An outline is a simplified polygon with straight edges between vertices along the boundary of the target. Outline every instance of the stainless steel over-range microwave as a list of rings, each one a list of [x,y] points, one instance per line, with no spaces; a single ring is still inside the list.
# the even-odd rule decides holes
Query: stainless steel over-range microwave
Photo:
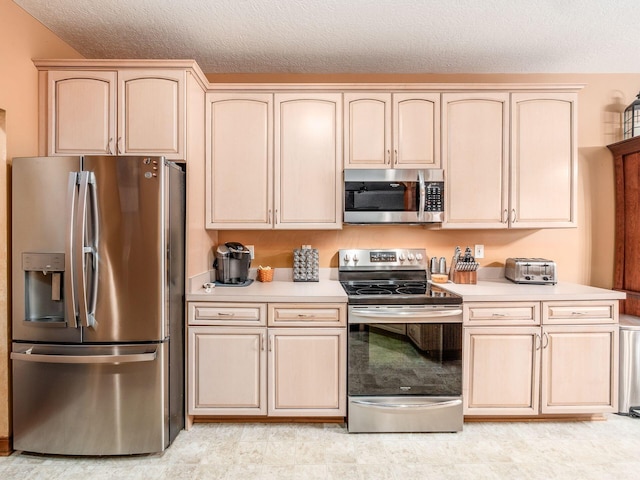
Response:
[[[439,223],[444,220],[444,172],[440,169],[344,169],[344,223],[353,224],[416,224]]]

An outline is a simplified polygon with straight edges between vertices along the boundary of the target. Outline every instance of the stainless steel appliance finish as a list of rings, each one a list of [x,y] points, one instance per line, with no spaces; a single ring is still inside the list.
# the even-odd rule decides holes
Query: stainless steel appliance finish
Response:
[[[15,449],[41,453],[77,455],[108,455],[158,452],[166,448],[184,425],[184,252],[185,176],[183,166],[159,157],[87,157],[14,158],[13,162],[12,258],[13,262],[12,287],[13,432]]]
[[[541,258],[507,258],[505,262],[505,277],[510,280],[516,283],[529,284],[557,284],[557,269],[554,261]]]
[[[640,319],[630,316],[622,314],[620,317],[620,348],[619,397],[619,405],[618,412],[623,415],[627,415],[635,417],[640,417]]]
[[[444,171],[439,169],[412,170],[408,169],[344,169],[344,222],[352,224],[385,224],[394,223],[417,224],[439,223],[444,220]]]
[[[348,432],[453,432],[462,430],[462,299],[427,282],[427,257],[425,249],[385,249],[381,250],[340,250],[339,278],[348,296]]]

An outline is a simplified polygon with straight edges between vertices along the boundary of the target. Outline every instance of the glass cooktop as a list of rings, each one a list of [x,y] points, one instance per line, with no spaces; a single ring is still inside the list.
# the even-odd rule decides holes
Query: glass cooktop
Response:
[[[462,298],[455,294],[450,293],[425,281],[413,280],[384,280],[362,281],[341,281],[343,288],[349,297],[349,304],[371,304],[375,303],[386,304],[457,304],[462,303]]]

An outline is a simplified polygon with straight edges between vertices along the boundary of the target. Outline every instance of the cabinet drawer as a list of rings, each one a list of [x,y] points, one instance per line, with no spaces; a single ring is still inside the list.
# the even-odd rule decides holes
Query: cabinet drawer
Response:
[[[465,325],[539,325],[540,323],[540,306],[539,302],[502,302],[500,303],[465,303],[463,306],[463,321]]]
[[[603,301],[575,301],[543,302],[543,307],[542,320],[543,324],[593,324],[614,323],[618,322],[619,309],[618,300],[605,300]]]
[[[256,303],[228,303],[206,302],[192,302],[188,304],[188,317],[190,325],[241,325],[262,326],[266,326],[266,304]]]
[[[307,303],[303,304],[295,304],[269,304],[268,321],[269,326],[342,326],[346,326],[346,304],[332,304],[328,303],[324,304],[320,303],[316,304]]]

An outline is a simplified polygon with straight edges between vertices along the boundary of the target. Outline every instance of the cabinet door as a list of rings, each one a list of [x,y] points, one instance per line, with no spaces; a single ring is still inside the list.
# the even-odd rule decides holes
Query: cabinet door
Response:
[[[275,228],[286,229],[338,229],[342,227],[342,95],[337,93],[319,94],[310,93],[305,95],[299,94],[275,94]]]
[[[393,94],[393,151],[392,155],[394,168],[440,168],[440,93],[407,93],[405,94]]]
[[[346,412],[346,328],[275,328],[268,330],[269,334],[269,415],[278,416],[344,416]]]
[[[185,159],[184,141],[185,125],[184,119],[185,101],[185,72],[178,70],[121,70],[118,74],[118,153],[125,155],[162,155],[170,159]]]
[[[464,332],[464,349],[463,386],[464,414],[469,415],[538,415],[539,401],[540,327],[467,327]]]
[[[509,134],[508,105],[509,97],[508,93],[459,93],[442,94],[442,146],[444,167],[446,173],[445,202],[445,219],[442,228],[508,228],[508,148]]]
[[[512,228],[576,227],[577,171],[577,114],[576,109],[577,93],[513,93],[511,99],[512,144],[511,149],[511,210],[510,219]]]
[[[48,100],[47,111],[47,151],[47,155],[94,154],[110,155],[115,153],[116,117],[116,72],[106,71],[102,72],[82,71],[49,71],[48,76],[47,96]]]
[[[605,325],[603,326],[543,326],[543,338],[541,404],[541,413],[586,414],[617,411],[618,381],[618,325]]]
[[[190,327],[189,332],[189,362],[188,415],[266,415],[267,410],[266,395],[267,366],[266,349],[266,328],[226,327]]]
[[[246,228],[255,229],[272,229],[273,171],[273,95],[256,93],[220,94],[208,93],[207,98],[206,136],[207,146],[206,169],[206,227],[214,229]]]
[[[391,126],[392,114],[391,93],[344,93],[344,136],[345,168],[389,168],[391,164],[391,149],[392,133]]]

